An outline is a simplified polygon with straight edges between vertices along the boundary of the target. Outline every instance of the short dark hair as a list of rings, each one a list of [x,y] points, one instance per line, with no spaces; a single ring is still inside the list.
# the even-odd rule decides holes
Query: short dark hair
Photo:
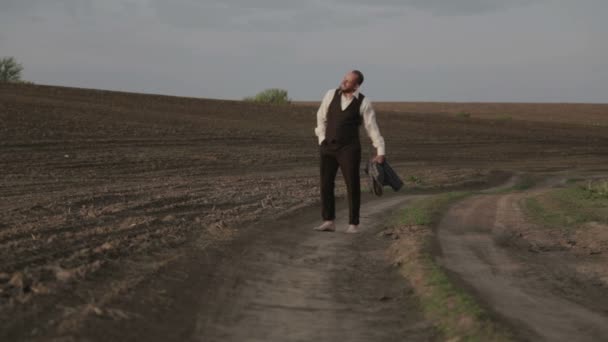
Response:
[[[358,81],[358,85],[361,85],[363,82],[364,81],[364,77],[361,71],[357,70],[353,70],[352,73],[355,73],[353,74],[357,75]]]

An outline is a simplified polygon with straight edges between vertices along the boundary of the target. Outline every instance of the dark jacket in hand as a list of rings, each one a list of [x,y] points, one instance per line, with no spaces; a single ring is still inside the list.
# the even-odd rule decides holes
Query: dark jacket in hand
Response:
[[[370,160],[365,168],[365,172],[368,176],[370,187],[370,189],[375,195],[380,196],[382,195],[383,191],[382,187],[386,185],[391,187],[395,191],[400,190],[403,185],[403,182],[390,166],[385,158],[384,163],[380,164]]]

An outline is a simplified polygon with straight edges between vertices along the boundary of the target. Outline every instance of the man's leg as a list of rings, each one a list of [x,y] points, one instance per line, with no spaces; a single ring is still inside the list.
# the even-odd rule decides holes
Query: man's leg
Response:
[[[361,147],[359,143],[349,145],[345,146],[338,152],[338,162],[347,186],[349,209],[349,225],[359,225],[360,207],[360,173],[361,151]]]
[[[333,221],[335,218],[335,196],[334,192],[335,184],[335,179],[339,165],[336,156],[335,151],[331,150],[329,145],[322,145],[320,148],[320,167],[321,189],[322,211],[322,218],[326,221]]]

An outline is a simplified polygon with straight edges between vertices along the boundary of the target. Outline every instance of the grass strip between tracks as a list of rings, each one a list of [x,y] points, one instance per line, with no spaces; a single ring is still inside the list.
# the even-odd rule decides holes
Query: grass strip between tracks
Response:
[[[524,199],[523,205],[525,213],[535,222],[548,227],[561,227],[573,229],[585,223],[591,222],[608,223],[608,180],[604,180],[595,182],[589,181],[579,181],[575,182],[566,188],[555,189],[543,194]]]
[[[538,182],[543,179],[543,175],[536,175],[527,173],[518,176],[514,185],[507,187],[503,187],[490,191],[484,192],[487,194],[502,194],[520,191],[525,191],[530,189],[537,185]]]
[[[510,334],[503,328],[498,326],[470,295],[453,283],[443,269],[435,261],[432,245],[435,240],[435,229],[441,216],[451,204],[472,194],[471,192],[450,192],[417,200],[400,212],[398,217],[394,217],[391,225],[394,226],[383,233],[387,235],[392,235],[395,240],[389,250],[390,256],[399,267],[401,273],[411,284],[416,295],[419,299],[426,318],[431,321],[441,331],[445,340],[454,341],[511,341]]]

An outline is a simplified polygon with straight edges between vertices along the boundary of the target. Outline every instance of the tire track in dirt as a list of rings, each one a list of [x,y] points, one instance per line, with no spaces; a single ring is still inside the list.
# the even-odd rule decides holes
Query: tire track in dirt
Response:
[[[316,232],[311,229],[320,223],[319,206],[309,206],[276,218],[268,218],[249,227],[233,240],[209,246],[203,240],[180,262],[159,273],[157,277],[126,298],[107,303],[107,307],[128,313],[134,319],[114,321],[94,316],[87,318],[83,329],[73,333],[77,339],[105,341],[109,340],[258,341],[386,341],[393,340],[428,341],[440,338],[433,324],[424,318],[412,289],[390,262],[385,250],[391,241],[377,234],[385,228],[386,219],[416,196],[387,194],[381,198],[364,197],[361,215],[362,233],[345,235],[347,211],[344,201],[338,201],[337,221],[338,231],[334,233]]]
[[[515,237],[516,227],[528,225],[518,204],[523,197],[545,190],[539,189],[532,192],[520,193],[478,195],[458,203],[451,208],[441,221],[438,228],[438,239],[442,250],[441,262],[449,271],[453,272],[493,310],[508,320],[515,328],[523,331],[525,336],[531,340],[564,341],[595,341],[604,340],[608,334],[608,316],[554,293],[546,279],[552,275],[550,269],[560,265],[562,261],[558,256],[544,260],[545,264],[534,268],[523,259],[513,253],[530,253],[506,248]]]
[[[384,253],[386,242],[374,237],[383,224],[382,215],[389,210],[403,206],[411,197],[395,196],[362,205],[361,227],[365,227],[361,235],[344,234],[347,223],[339,218],[347,216],[346,210],[338,212],[338,232],[333,233],[315,232],[310,229],[319,223],[317,219],[292,227],[286,227],[255,240],[236,258],[221,266],[222,271],[217,284],[204,296],[210,300],[198,315],[195,332],[196,340],[207,341],[384,341],[405,338],[409,340],[427,340],[435,335],[430,324],[425,322],[416,310],[413,298],[409,297],[407,284],[389,264]]]

